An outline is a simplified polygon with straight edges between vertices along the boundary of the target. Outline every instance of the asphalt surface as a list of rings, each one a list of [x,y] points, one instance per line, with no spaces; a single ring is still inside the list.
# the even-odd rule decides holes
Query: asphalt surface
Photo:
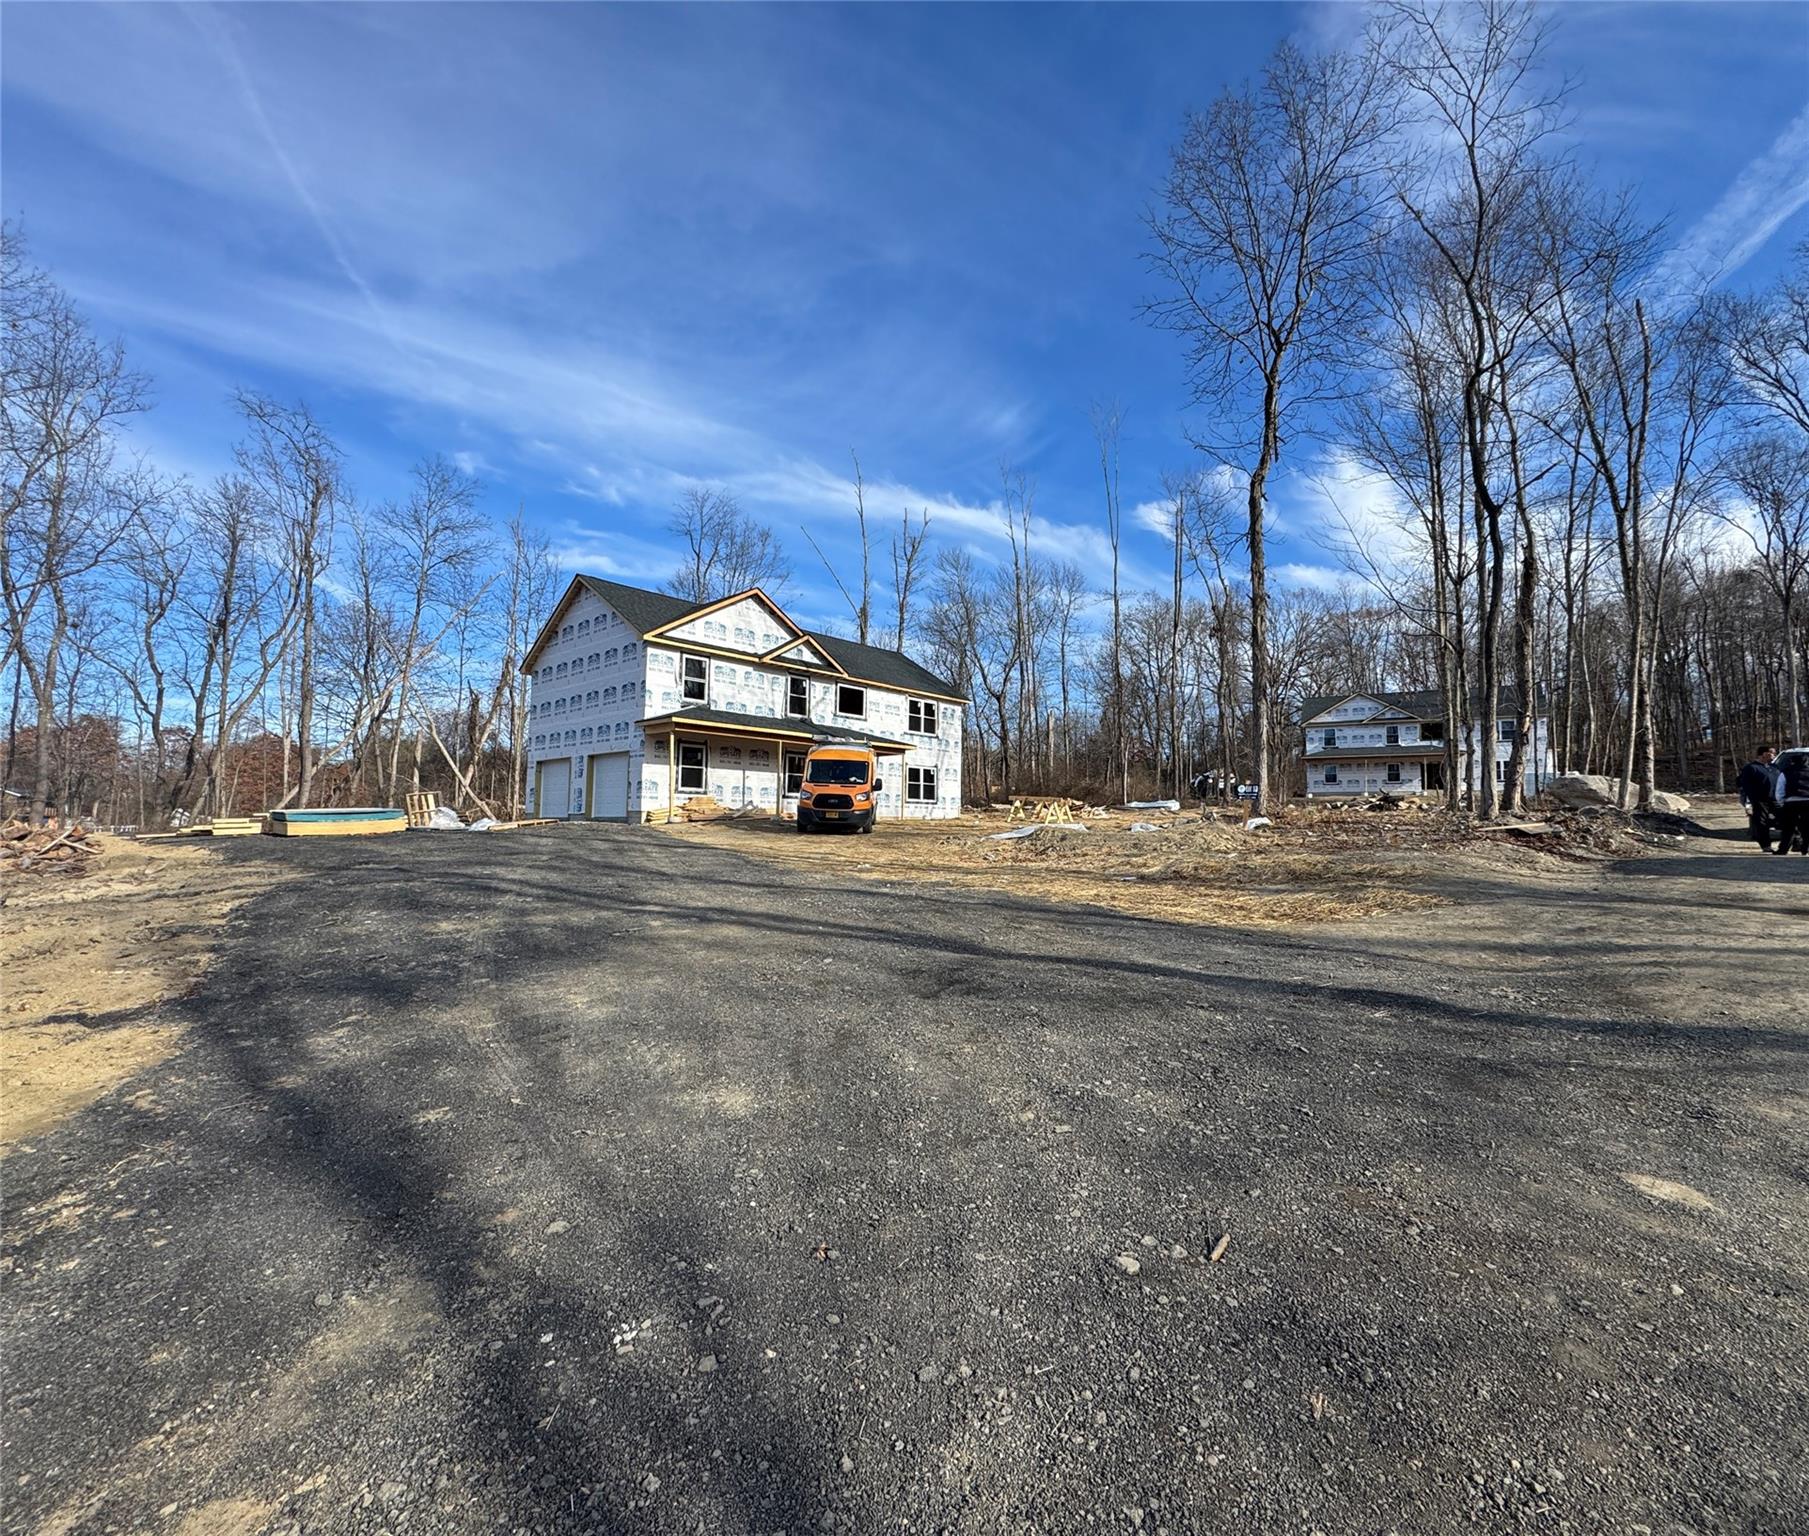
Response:
[[[1359,930],[1258,936],[1170,926],[913,885],[842,884],[633,829],[568,826],[499,835],[227,844],[223,856],[306,867],[239,912],[209,978],[163,1012],[192,1026],[180,1055],[7,1159],[4,1530],[11,1532],[1083,1531],[1809,1532],[1809,1156],[1801,1119],[1809,1027],[1798,1018],[1670,1024],[1633,1014],[1608,985],[1442,969],[1366,954]]]

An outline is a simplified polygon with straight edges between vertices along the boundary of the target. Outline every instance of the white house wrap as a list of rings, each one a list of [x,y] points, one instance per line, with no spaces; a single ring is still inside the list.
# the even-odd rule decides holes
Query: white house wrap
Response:
[[[806,631],[757,588],[707,605],[584,575],[574,578],[523,663],[533,682],[527,729],[528,801],[537,816],[637,821],[705,794],[732,810],[751,807],[792,815],[805,753],[817,741],[836,738],[866,741],[881,759],[880,819],[953,817],[960,809],[964,698],[903,653]]]

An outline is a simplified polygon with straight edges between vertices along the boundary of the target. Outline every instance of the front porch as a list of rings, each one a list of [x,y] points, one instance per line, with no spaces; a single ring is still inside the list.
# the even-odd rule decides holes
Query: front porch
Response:
[[[902,761],[909,744],[855,730],[825,727],[808,720],[739,715],[726,711],[698,709],[674,712],[640,721],[647,749],[640,819],[671,822],[689,800],[709,796],[729,812],[764,811],[774,820],[795,820],[806,754],[812,746],[832,740],[855,741],[872,749],[876,758]]]

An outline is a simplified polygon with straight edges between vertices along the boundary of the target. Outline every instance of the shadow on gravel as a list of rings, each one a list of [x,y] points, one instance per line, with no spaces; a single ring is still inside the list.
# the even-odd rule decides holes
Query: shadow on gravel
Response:
[[[806,878],[643,833],[547,829],[481,842],[411,837],[391,854],[306,843],[279,851],[314,876],[270,891],[243,914],[247,942],[177,1009],[193,1026],[183,1070],[207,1089],[186,1127],[209,1199],[278,1191],[306,1221],[290,1231],[260,1208],[230,1214],[258,1252],[340,1233],[364,1273],[395,1269],[432,1287],[454,1373],[427,1408],[462,1440],[465,1484],[513,1529],[803,1529],[837,1510],[840,1447],[911,1435],[915,1460],[871,1475],[899,1499],[856,1525],[965,1525],[966,1507],[921,1502],[965,1465],[1001,1508],[1026,1509],[1070,1486],[1069,1518],[1100,1491],[1085,1461],[1013,1461],[994,1443],[963,1440],[966,1412],[926,1398],[918,1422],[893,1428],[863,1376],[910,1372],[908,1355],[866,1365],[797,1340],[842,1280],[810,1255],[842,1184],[868,1204],[837,1219],[877,1256],[889,1225],[938,1220],[936,1246],[870,1282],[869,1300],[915,1285],[924,1320],[955,1338],[1016,1305],[1037,1321],[1089,1312],[1082,1333],[1116,1332],[1116,1352],[1061,1388],[1117,1393],[1147,1322],[1102,1256],[1133,1238],[1116,1229],[1084,1235],[1104,1274],[1032,1268],[998,1283],[983,1268],[1013,1221],[1046,1222],[1026,1148],[1007,1134],[1025,1105],[1099,1126],[1086,1153],[1052,1133],[1035,1158],[1061,1160],[1050,1201],[1108,1180],[1125,1210],[1172,1208],[1174,1191],[1206,1183],[1227,1196],[1278,1180],[1386,1231],[1416,1314],[1402,1324],[1385,1278],[1355,1284],[1315,1246],[1289,1259],[1317,1266],[1264,1283],[1209,1343],[1225,1359],[1180,1361],[1157,1391],[1167,1424],[1212,1412],[1254,1464],[1318,1467],[1323,1433],[1304,1389],[1326,1374],[1339,1390],[1399,1398],[1366,1432],[1397,1467],[1437,1438],[1447,1383],[1468,1404],[1476,1360],[1513,1399],[1540,1395],[1551,1360],[1503,1337],[1500,1315],[1444,1304],[1446,1277],[1416,1264],[1410,1236],[1431,1222],[1391,1169],[1508,1164],[1526,1146],[1593,1157],[1599,1120],[1575,1102],[1605,1079],[1646,1112],[1709,1065],[1720,1080],[1765,1069],[1745,1051],[1803,1052],[1800,1032],[1648,1024],[1450,995],[1451,972],[1423,967],[1412,992],[1363,980],[1359,954],[1270,932],[1223,935],[985,894]],[[708,1065],[741,1036],[803,1083],[794,1102],[747,1117],[714,1102],[683,1118],[669,1106],[659,1060],[621,1062],[618,1047],[683,1044]],[[1495,1253],[1511,1271],[1542,1216],[1535,1191],[1507,1180],[1499,1208],[1439,1210],[1472,1254]],[[306,1345],[321,1316],[223,1317],[214,1348],[261,1364]],[[755,1331],[700,1338],[709,1297],[737,1318],[780,1322],[798,1357],[767,1373]],[[847,966],[855,956],[871,982],[864,1016],[839,991],[811,992],[807,967]],[[1246,1369],[1287,1382],[1273,1418],[1225,1402]],[[350,1392],[309,1407],[355,1444],[360,1400]],[[1155,1439],[1130,1453],[1185,1484],[1176,1446]],[[645,1469],[677,1453],[700,1473],[662,1491]],[[884,1038],[875,1022],[920,1009],[919,1040]],[[1722,1365],[1702,1362],[1691,1390],[1735,1397]],[[1665,1047],[1634,1073],[1598,1043]],[[651,1312],[659,1335],[620,1355],[612,1341]],[[1349,1147],[1374,1148],[1377,1166],[1326,1177]],[[1449,1285],[1465,1293],[1507,1283],[1468,1268]],[[198,1361],[204,1391],[238,1362]],[[210,1255],[199,1284],[231,1293]]]

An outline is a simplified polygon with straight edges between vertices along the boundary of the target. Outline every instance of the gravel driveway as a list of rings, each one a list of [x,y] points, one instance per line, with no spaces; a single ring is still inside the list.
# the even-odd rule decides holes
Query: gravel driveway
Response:
[[[6,1160],[6,1530],[22,1532],[1008,1531],[1809,1532],[1809,1152],[1803,1111],[1809,1023],[1733,1003],[1753,1023],[1656,1022],[1601,989],[1514,969],[1494,977],[1365,951],[1360,928],[1246,935],[780,869],[641,829],[563,826],[509,834],[227,845],[222,856],[305,868],[242,910],[208,979],[164,1013],[190,1025],[183,1053]]]

